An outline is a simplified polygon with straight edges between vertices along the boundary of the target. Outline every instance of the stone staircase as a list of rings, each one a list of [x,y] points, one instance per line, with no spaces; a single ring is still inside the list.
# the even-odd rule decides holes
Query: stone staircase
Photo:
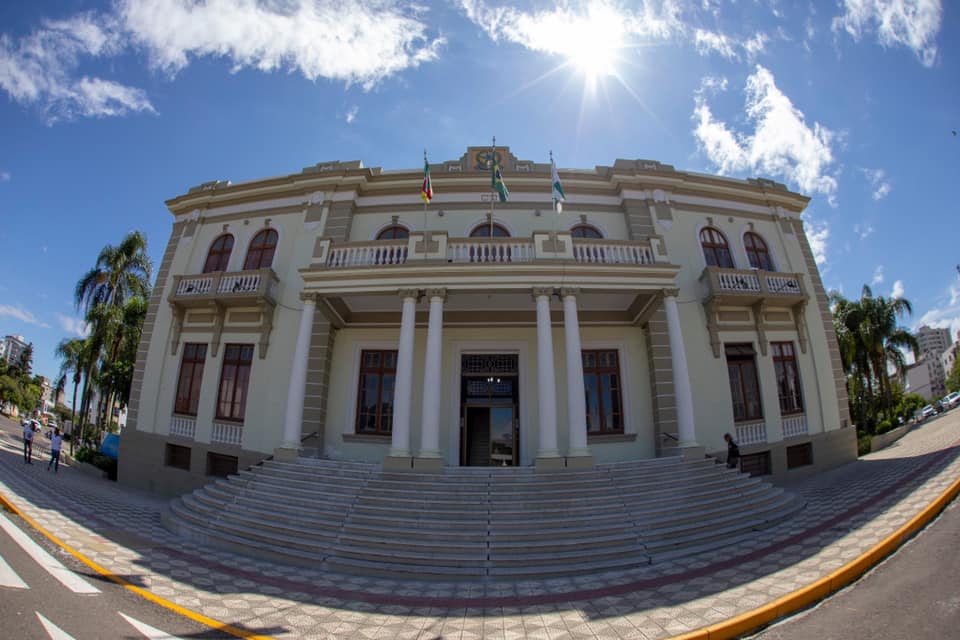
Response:
[[[450,580],[539,578],[623,569],[662,562],[730,545],[789,517],[803,507],[801,499],[769,484],[716,464],[712,459],[690,461],[675,457],[599,465],[590,472],[536,473],[530,468],[448,468],[441,474],[386,473],[377,465],[304,458],[291,462],[268,461],[174,500],[163,520],[170,529],[193,540],[251,555],[347,573]]]

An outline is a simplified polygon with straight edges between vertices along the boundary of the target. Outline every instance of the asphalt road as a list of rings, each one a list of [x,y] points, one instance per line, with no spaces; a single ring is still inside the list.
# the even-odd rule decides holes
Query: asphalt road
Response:
[[[814,608],[801,613],[751,637],[760,640],[883,640],[960,638],[960,509],[960,504],[955,499],[940,516],[908,543],[855,583]]]

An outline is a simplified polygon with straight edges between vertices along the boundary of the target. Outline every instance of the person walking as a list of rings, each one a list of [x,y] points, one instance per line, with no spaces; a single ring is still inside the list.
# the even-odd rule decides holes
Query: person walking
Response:
[[[726,464],[728,468],[736,468],[739,466],[740,458],[740,452],[739,447],[732,437],[730,433],[725,433],[723,437],[727,444],[728,451]]]
[[[62,439],[59,428],[55,428],[51,440],[51,448],[50,459],[48,463],[47,472],[53,466],[54,473],[58,473],[58,469],[62,444]]]
[[[24,445],[24,460],[26,464],[32,464],[32,447],[33,439],[35,434],[32,420],[27,420],[24,425],[23,433]]]

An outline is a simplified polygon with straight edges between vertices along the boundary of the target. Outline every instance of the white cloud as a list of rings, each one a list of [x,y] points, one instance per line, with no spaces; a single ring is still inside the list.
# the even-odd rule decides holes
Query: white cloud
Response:
[[[833,132],[815,122],[812,127],[807,125],[803,113],[776,87],[773,74],[758,64],[755,73],[748,77],[745,89],[746,95],[745,109],[747,117],[755,127],[752,134],[738,133],[731,130],[726,123],[715,119],[703,95],[696,94],[693,118],[696,123],[694,134],[703,150],[721,173],[752,171],[781,177],[799,186],[803,191],[820,193],[832,196],[837,188],[837,179],[827,172],[834,159],[831,147],[835,137]]]
[[[829,225],[826,221],[818,221],[806,216],[804,222],[804,229],[814,257],[816,264],[822,273],[828,271],[826,251],[830,234]]]
[[[883,265],[878,265],[875,269],[871,282],[871,286],[875,286],[884,282],[884,269]]]
[[[283,2],[254,2],[250,0],[219,0],[201,3],[178,0],[121,0],[118,6],[119,17],[132,40],[148,51],[152,65],[172,75],[189,65],[190,57],[220,57],[230,62],[235,72],[246,67],[268,72],[279,70],[298,71],[308,79],[325,78],[359,84],[368,89],[398,71],[435,59],[444,38],[429,39],[426,24],[421,15],[428,10],[422,6],[404,7],[396,0],[371,0],[355,3],[341,1],[320,3],[309,0],[287,0]]]
[[[109,13],[86,12],[61,21],[45,20],[40,28],[17,40],[0,33],[0,87],[17,103],[40,106],[50,122],[77,117],[102,117],[156,111],[143,90],[103,78],[84,76],[77,71],[89,58],[107,58],[139,48],[146,51],[151,66],[172,76],[189,65],[192,58],[211,57],[226,59],[234,72],[247,67],[266,72],[279,70],[298,71],[309,79],[324,78],[359,84],[368,89],[396,72],[435,59],[444,39],[427,37],[426,8],[419,5],[402,6],[399,0],[370,0],[360,3],[284,0],[261,2],[250,0],[213,0],[203,3],[180,0],[117,0]]]
[[[871,197],[877,202],[888,195],[892,189],[892,187],[889,182],[885,180],[886,174],[883,169],[875,169],[861,168],[861,171],[866,177],[871,184],[874,190]]]
[[[833,19],[832,27],[834,31],[844,30],[858,42],[865,32],[876,31],[879,43],[884,47],[903,46],[913,51],[924,66],[930,67],[934,64],[937,54],[936,38],[939,31],[943,10],[941,0],[843,0],[843,14]]]
[[[585,46],[584,38],[602,37],[604,47],[619,43],[630,37],[664,40],[684,32],[685,28],[680,18],[680,8],[674,0],[638,0],[632,9],[617,6],[606,0],[589,0],[575,5],[567,4],[546,10],[526,12],[510,7],[492,7],[482,0],[459,0],[466,17],[479,26],[494,41],[501,39],[521,45],[529,49],[546,53],[570,56]]]
[[[29,311],[19,306],[15,306],[0,304],[0,317],[7,316],[28,324],[32,324],[42,328],[49,328],[51,326],[39,320]]]
[[[701,79],[700,87],[697,91],[698,95],[701,95],[705,93],[713,93],[726,92],[728,85],[728,81],[726,77],[720,76],[706,76]]]
[[[694,32],[694,44],[697,51],[700,55],[718,54],[729,60],[739,60],[741,56],[737,50],[742,50],[748,60],[754,60],[759,54],[764,53],[769,37],[759,32],[744,40],[739,40],[721,33],[709,31],[697,28]]]
[[[100,78],[74,77],[83,57],[101,57],[113,55],[122,48],[122,36],[115,28],[112,20],[99,17],[92,13],[85,13],[63,21],[45,21],[42,27],[15,42],[7,35],[0,35],[0,88],[7,92],[12,99],[24,105],[38,105],[45,113],[49,122],[81,116],[92,117],[120,115],[130,112],[154,111],[143,90]]]
[[[905,293],[903,284],[902,280],[896,280],[893,285],[891,292],[891,298],[903,298]]]
[[[359,108],[356,104],[346,111],[345,120],[347,124],[352,124],[356,118]]]
[[[84,338],[89,334],[90,328],[88,324],[83,319],[79,319],[63,315],[64,314],[57,314],[57,319],[61,328],[69,334]]]
[[[872,234],[875,230],[873,226],[867,223],[858,223],[853,226],[853,230],[861,239],[865,239]]]

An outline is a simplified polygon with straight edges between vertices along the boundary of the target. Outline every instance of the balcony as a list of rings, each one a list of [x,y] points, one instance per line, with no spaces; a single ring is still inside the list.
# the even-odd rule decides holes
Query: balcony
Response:
[[[317,240],[311,265],[301,271],[305,284],[305,291],[330,296],[385,294],[406,288],[444,287],[464,290],[525,291],[548,282],[563,282],[564,286],[599,291],[645,291],[674,287],[678,267],[667,262],[661,246],[654,239],[620,240],[572,238],[568,231],[536,231],[531,237],[451,238],[444,232],[413,232],[408,239],[342,243],[324,237]]]
[[[722,343],[719,333],[724,329],[734,331],[755,330],[762,355],[767,355],[768,343],[766,336],[768,330],[785,330],[795,329],[801,352],[806,353],[805,309],[809,299],[801,273],[783,273],[752,269],[746,270],[706,266],[700,277],[709,335],[715,358],[721,357]]]
[[[217,272],[194,275],[175,275],[168,300],[173,312],[173,328],[171,340],[171,355],[176,355],[183,330],[212,333],[211,354],[216,357],[223,332],[235,331],[250,333],[260,332],[259,357],[264,359],[268,348],[278,296],[278,277],[271,268],[233,272]],[[254,311],[242,311],[238,309],[257,309]]]

